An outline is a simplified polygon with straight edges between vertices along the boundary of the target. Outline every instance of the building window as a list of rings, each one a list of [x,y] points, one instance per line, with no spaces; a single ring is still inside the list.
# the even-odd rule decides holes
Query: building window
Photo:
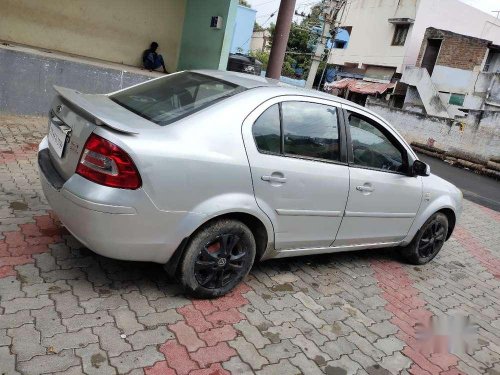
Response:
[[[463,106],[465,98],[465,95],[461,94],[457,94],[451,93],[449,100],[449,104],[459,106]]]
[[[405,43],[410,26],[409,24],[399,24],[395,26],[395,30],[392,42],[393,47],[394,46],[403,46]]]

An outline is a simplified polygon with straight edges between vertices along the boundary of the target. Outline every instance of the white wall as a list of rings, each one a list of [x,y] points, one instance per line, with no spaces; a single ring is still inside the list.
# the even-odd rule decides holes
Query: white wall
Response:
[[[489,40],[496,44],[500,44],[500,20],[487,13],[466,4],[458,0],[420,0],[415,22],[411,36],[406,44],[407,48],[406,55],[404,62],[405,65],[415,65],[419,53],[426,29],[432,27],[446,30],[461,34],[484,39]]]
[[[494,156],[500,156],[500,128],[498,124],[500,121],[500,112],[485,112],[479,125],[473,125],[465,124],[462,132],[458,124],[449,119],[443,119],[389,107],[368,101],[366,107],[380,115],[395,127],[408,142],[417,142],[426,144],[429,138],[435,139],[435,147],[448,151],[460,151],[487,159]]]
[[[352,26],[352,30],[347,48],[332,51],[329,63],[343,65],[347,63],[375,65],[396,67],[399,73],[405,56],[405,46],[391,46],[394,33],[395,26],[388,22],[388,18],[415,18],[417,5],[420,0],[359,0],[348,2],[345,19],[342,20],[342,26]],[[413,31],[410,26],[409,35]]]
[[[491,40],[496,44],[500,44],[500,21],[491,15],[457,0],[357,0],[348,2],[345,14],[341,22],[341,26],[352,26],[352,32],[347,49],[333,51],[329,60],[331,64],[343,65],[347,63],[375,65],[396,67],[398,72],[402,72],[405,65],[415,65],[427,27],[433,27],[475,37]],[[407,18],[415,18],[415,22],[410,28],[405,46],[391,46],[395,26],[388,22],[388,18]]]

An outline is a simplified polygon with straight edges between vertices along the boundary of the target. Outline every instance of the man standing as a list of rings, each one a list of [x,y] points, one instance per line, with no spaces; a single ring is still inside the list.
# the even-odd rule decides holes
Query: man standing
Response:
[[[168,73],[166,69],[162,55],[157,54],[158,44],[157,42],[152,42],[149,49],[146,49],[143,53],[142,60],[143,58],[143,66],[150,71],[158,69],[159,67],[163,67],[164,73]]]

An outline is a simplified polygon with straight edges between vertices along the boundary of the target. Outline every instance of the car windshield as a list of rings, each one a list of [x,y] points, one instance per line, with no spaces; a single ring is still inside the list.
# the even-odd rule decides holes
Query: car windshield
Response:
[[[110,96],[111,100],[140,116],[145,118],[161,126],[167,125],[222,100],[245,90],[245,88],[210,76],[191,72],[182,72],[148,82],[117,93]]]

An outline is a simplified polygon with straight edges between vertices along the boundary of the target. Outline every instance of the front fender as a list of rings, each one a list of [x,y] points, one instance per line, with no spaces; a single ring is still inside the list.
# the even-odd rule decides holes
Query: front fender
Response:
[[[409,244],[412,240],[418,231],[429,218],[435,213],[441,210],[446,209],[451,209],[454,213],[457,219],[459,215],[456,204],[450,196],[446,195],[442,195],[432,200],[426,200],[425,196],[420,207],[417,215],[406,237],[400,244],[404,246]]]

